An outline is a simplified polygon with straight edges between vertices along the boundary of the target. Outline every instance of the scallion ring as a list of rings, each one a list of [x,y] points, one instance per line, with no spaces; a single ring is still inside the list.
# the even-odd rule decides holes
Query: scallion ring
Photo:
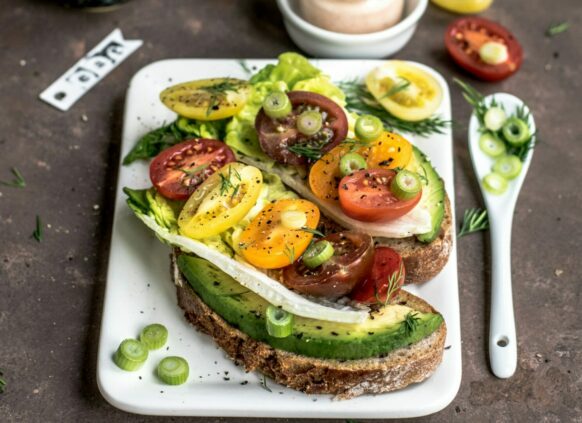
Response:
[[[499,107],[494,106],[488,109],[484,116],[484,123],[486,128],[491,131],[497,131],[502,128],[507,119],[505,111]]]
[[[316,111],[312,110],[308,110],[301,113],[297,118],[297,129],[301,134],[309,136],[314,135],[322,128],[323,124],[323,119],[322,114]]]
[[[506,148],[505,143],[496,136],[489,132],[485,132],[480,136],[479,141],[479,146],[481,150],[487,155],[491,157],[498,157],[506,152]]]
[[[340,162],[340,170],[343,176],[348,175],[358,170],[365,169],[367,168],[367,164],[365,158],[360,155],[361,154],[355,153],[348,153],[341,157]]]
[[[176,356],[169,356],[160,361],[157,367],[157,375],[163,382],[169,385],[181,385],[187,381],[189,374],[189,367],[188,363],[184,358]]]
[[[496,160],[492,167],[492,171],[502,176],[508,180],[511,180],[515,178],[520,174],[522,167],[522,162],[517,156],[513,155],[508,155],[500,157]]]
[[[393,194],[400,200],[408,200],[417,196],[422,189],[422,184],[419,176],[414,172],[406,170],[401,170],[393,177],[390,188]]]
[[[363,115],[358,117],[355,124],[355,133],[357,138],[363,141],[373,141],[377,139],[381,134],[384,128],[382,122],[378,117],[371,115]]]
[[[140,334],[140,342],[150,350],[156,350],[163,347],[167,341],[168,335],[168,331],[166,327],[160,324],[150,324],[143,329]]]
[[[492,194],[497,195],[501,195],[507,190],[508,186],[508,181],[501,175],[497,173],[493,172],[485,176],[482,181],[484,187],[486,191]]]
[[[119,346],[113,357],[115,364],[120,368],[127,371],[135,371],[142,367],[148,357],[148,349],[140,342],[134,339],[124,339]]]
[[[266,312],[266,326],[268,334],[273,337],[280,338],[284,338],[289,336],[292,334],[293,328],[294,316],[286,311],[272,305],[268,305]]]
[[[502,128],[502,132],[503,136],[507,142],[513,146],[520,146],[526,143],[531,137],[529,128],[528,124],[524,121],[516,117],[510,117],[504,124]]]
[[[273,119],[282,118],[290,114],[292,109],[292,105],[286,93],[281,91],[274,91],[265,97],[263,104],[263,109],[266,114]]]
[[[334,252],[333,245],[329,241],[325,240],[321,240],[310,245],[309,247],[305,252],[302,257],[302,261],[309,269],[314,269],[321,265],[327,261],[333,256]]]

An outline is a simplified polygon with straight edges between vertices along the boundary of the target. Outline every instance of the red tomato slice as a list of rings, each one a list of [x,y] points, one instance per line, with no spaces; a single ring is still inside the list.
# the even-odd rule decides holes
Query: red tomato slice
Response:
[[[496,23],[480,17],[463,17],[450,24],[445,33],[445,44],[449,53],[457,64],[480,79],[488,81],[496,81],[504,79],[516,72],[519,68],[523,60],[523,53],[521,45],[507,29]],[[479,50],[484,43],[494,41],[504,44],[508,50],[508,61],[497,65],[486,64],[479,56]]]
[[[307,165],[308,159],[291,151],[286,148],[298,144],[321,151],[322,155],[330,150],[346,138],[348,129],[347,118],[342,108],[332,100],[322,95],[305,91],[292,91],[287,93],[293,108],[292,112],[286,117],[279,119],[272,119],[261,109],[256,117],[255,124],[262,150],[277,162],[292,165]],[[308,108],[321,112],[325,117],[322,129],[312,136],[303,135],[296,128],[297,117]]]
[[[174,200],[186,200],[205,179],[226,164],[235,161],[234,153],[227,145],[220,141],[212,139],[191,139],[164,150],[154,158],[150,166],[150,179],[155,187],[164,197]]]
[[[371,304],[376,303],[379,301],[385,303],[387,300],[387,292],[390,287],[390,298],[395,297],[403,284],[405,279],[405,268],[401,256],[394,250],[388,247],[377,247],[375,250],[374,262],[372,270],[368,277],[355,287],[350,296],[353,300],[364,303]]]
[[[402,216],[412,210],[420,200],[422,191],[415,197],[409,200],[400,200],[392,193],[390,185],[397,172],[387,169],[365,169],[353,173],[344,177],[339,183],[339,198],[341,207],[345,214],[355,219],[363,221],[390,221]]]

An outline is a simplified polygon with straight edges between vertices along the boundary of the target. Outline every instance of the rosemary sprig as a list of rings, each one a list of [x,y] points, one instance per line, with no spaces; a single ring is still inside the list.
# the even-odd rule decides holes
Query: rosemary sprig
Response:
[[[249,66],[246,60],[239,60],[239,62],[238,62],[240,66],[247,75],[251,75],[253,72]]]
[[[457,78],[453,78],[454,82],[461,87],[463,96],[468,103],[474,108],[474,112],[481,126],[484,126],[484,117],[489,107],[484,103],[484,96],[471,86],[463,81]]]
[[[269,392],[273,392],[272,391],[267,385],[267,380],[265,374],[261,375],[261,379],[260,384],[262,388]]]
[[[400,119],[394,116],[384,109],[367,89],[364,84],[357,79],[347,80],[341,81],[337,84],[344,92],[346,96],[346,107],[349,111],[361,114],[372,114],[379,118],[383,123],[385,128],[390,131],[396,130],[426,137],[426,136],[437,133],[442,134],[453,123],[438,116],[434,116],[420,121],[413,122]]]
[[[370,143],[366,141],[355,139],[350,138],[346,138],[345,140],[340,143],[340,144],[344,145],[349,146],[350,152],[353,152],[358,149],[361,148],[369,146]]]
[[[546,36],[551,37],[567,31],[569,27],[570,26],[568,22],[561,22],[563,23],[553,24],[548,27],[546,31]]]
[[[23,188],[27,185],[22,175],[16,167],[12,167],[11,172],[14,176],[13,180],[9,182],[4,181],[0,181],[0,184],[11,187],[19,188]]]
[[[36,215],[36,226],[34,232],[33,230],[32,236],[36,241],[40,243],[42,241],[43,237],[43,231],[41,219],[39,215]]]
[[[460,231],[457,236],[459,238],[465,235],[475,232],[485,230],[489,228],[489,223],[487,214],[487,210],[483,210],[479,208],[473,208],[465,210],[463,220]]]
[[[312,234],[315,236],[321,237],[325,237],[325,235],[321,232],[316,229],[312,229],[307,227],[302,227],[301,230]]]
[[[381,98],[388,98],[393,96],[409,87],[411,83],[408,79],[404,78],[401,78],[401,82],[398,83],[391,87],[390,90]]]
[[[410,311],[405,317],[405,319],[402,323],[405,333],[408,335],[414,331],[417,327],[420,320],[420,318],[415,316],[419,313]]]
[[[6,387],[7,383],[3,376],[4,376],[3,369],[0,369],[0,394],[5,392]]]
[[[388,278],[387,288],[386,292],[386,296],[384,300],[382,300],[381,295],[378,290],[377,286],[374,286],[374,292],[376,300],[378,304],[384,306],[388,305],[392,296],[397,293],[401,286],[400,282],[404,275],[404,267],[401,261],[398,272],[393,272]]]

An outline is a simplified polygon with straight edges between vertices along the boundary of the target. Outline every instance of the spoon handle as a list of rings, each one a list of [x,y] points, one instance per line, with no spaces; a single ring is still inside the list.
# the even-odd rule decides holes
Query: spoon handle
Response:
[[[509,378],[515,373],[517,362],[517,344],[512,296],[511,269],[511,243],[512,213],[507,213],[502,217],[492,220],[490,215],[490,230],[492,253],[492,277],[489,346],[490,362],[493,373],[500,378]]]

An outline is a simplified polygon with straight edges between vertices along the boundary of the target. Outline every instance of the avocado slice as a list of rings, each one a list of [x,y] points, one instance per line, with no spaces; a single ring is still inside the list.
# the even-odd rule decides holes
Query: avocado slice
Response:
[[[413,157],[405,169],[419,173],[423,182],[423,195],[420,204],[424,203],[427,207],[430,213],[432,222],[432,230],[426,233],[417,235],[418,241],[425,243],[430,243],[438,236],[440,232],[445,210],[445,195],[444,182],[432,165],[429,159],[417,147],[413,147]]]
[[[367,320],[359,324],[348,324],[323,321],[295,316],[293,334],[285,338],[276,338],[269,335],[266,329],[265,313],[269,303],[261,297],[241,285],[210,262],[199,258],[183,254],[178,257],[178,266],[197,295],[213,310],[232,326],[239,329],[254,339],[268,344],[275,348],[310,357],[347,360],[374,357],[381,357],[396,349],[415,343],[428,336],[439,328],[444,320],[439,313],[420,313],[402,305],[389,305],[371,313]],[[406,323],[407,317],[410,322],[410,312],[414,315],[415,323],[411,326]]]

